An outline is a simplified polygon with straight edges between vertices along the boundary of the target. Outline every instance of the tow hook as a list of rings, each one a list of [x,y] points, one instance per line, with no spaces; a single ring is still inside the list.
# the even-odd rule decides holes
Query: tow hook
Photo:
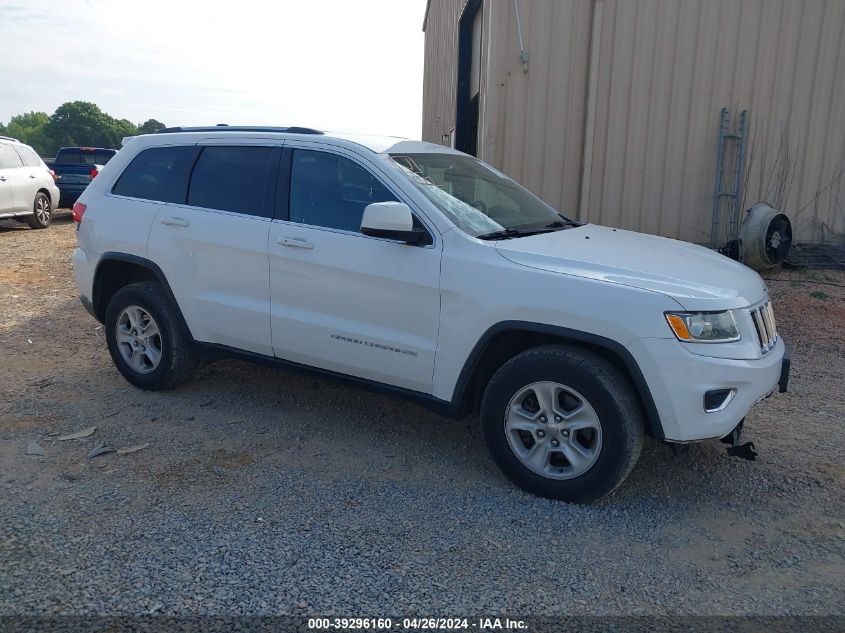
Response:
[[[744,417],[735,428],[727,435],[719,441],[730,445],[727,449],[728,455],[738,457],[752,461],[755,461],[758,454],[756,450],[753,442],[746,442],[742,444],[740,442],[744,421]]]

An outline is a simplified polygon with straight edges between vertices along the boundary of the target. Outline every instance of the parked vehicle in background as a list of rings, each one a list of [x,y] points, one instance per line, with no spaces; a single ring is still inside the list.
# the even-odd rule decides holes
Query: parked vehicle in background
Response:
[[[12,218],[27,223],[31,228],[38,229],[47,228],[51,221],[53,212],[59,201],[60,193],[55,183],[52,172],[31,147],[9,137],[0,137],[0,218]]]
[[[117,149],[86,147],[64,147],[59,150],[53,162],[47,164],[55,173],[58,187],[61,193],[58,206],[64,208],[70,208],[104,165],[117,153]]]
[[[763,280],[753,270],[707,249],[684,242],[572,221],[486,163],[444,146],[392,138],[331,135],[304,128],[213,128],[175,129],[131,139],[73,207],[79,225],[73,268],[83,304],[102,324],[113,363],[130,383],[148,391],[167,388],[189,380],[201,359],[230,356],[311,369],[413,398],[454,417],[479,413],[485,440],[499,466],[516,484],[536,494],[582,503],[609,494],[634,469],[645,435],[677,443],[729,437],[736,446],[745,415],[759,400],[787,386],[789,363]],[[399,433],[404,423],[400,412],[394,420]]]

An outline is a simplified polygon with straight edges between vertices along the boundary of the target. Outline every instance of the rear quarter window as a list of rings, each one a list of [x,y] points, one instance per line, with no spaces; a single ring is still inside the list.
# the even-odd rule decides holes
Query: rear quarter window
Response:
[[[132,160],[119,177],[112,189],[112,194],[161,202],[185,203],[188,178],[195,150],[195,146],[167,146],[144,149]]]
[[[26,146],[16,146],[15,149],[21,158],[25,166],[36,167],[41,165],[41,159],[33,150]]]
[[[23,162],[11,145],[5,144],[0,144],[0,168],[5,169],[10,169],[23,167]]]

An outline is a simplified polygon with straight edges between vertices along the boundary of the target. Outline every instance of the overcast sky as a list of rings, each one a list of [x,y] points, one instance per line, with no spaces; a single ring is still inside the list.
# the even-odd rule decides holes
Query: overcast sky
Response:
[[[177,0],[66,0],[60,3],[41,0],[0,0],[0,121],[7,122],[12,115],[34,110],[52,113],[63,101],[91,100],[112,116],[140,122],[153,117],[169,125],[232,124],[299,125],[337,131],[363,132],[420,138],[421,126],[423,53],[422,23],[426,0],[303,0],[200,2]]]

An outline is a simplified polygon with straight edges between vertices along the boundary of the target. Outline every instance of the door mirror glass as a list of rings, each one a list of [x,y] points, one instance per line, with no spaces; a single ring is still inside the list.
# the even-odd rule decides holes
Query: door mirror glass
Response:
[[[415,227],[412,213],[408,205],[400,202],[376,202],[366,206],[362,217],[361,232],[365,235],[403,241],[410,244],[419,242],[426,234],[425,230]]]

